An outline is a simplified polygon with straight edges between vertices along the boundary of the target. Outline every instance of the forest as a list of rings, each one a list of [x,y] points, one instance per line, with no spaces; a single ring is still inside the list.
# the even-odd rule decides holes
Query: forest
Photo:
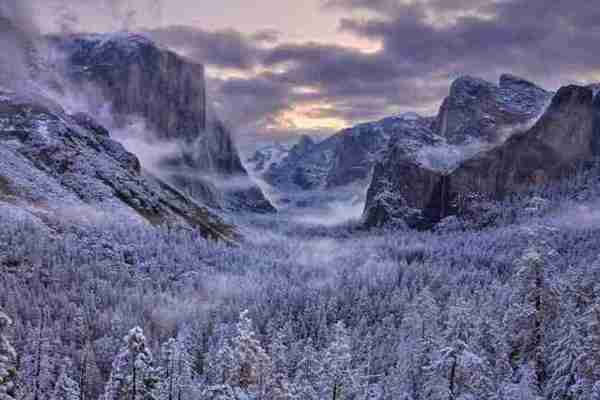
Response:
[[[486,224],[445,224],[434,231],[364,230],[356,220],[334,226],[294,223],[284,215],[239,215],[229,218],[239,228],[240,243],[230,244],[206,240],[193,231],[126,223],[116,218],[73,219],[58,236],[7,204],[0,209],[0,399],[42,400],[333,399],[457,399],[600,399],[600,253],[598,242],[600,215],[593,209],[600,197],[600,162],[583,165],[576,174],[556,183],[535,187],[488,206],[477,218]]]

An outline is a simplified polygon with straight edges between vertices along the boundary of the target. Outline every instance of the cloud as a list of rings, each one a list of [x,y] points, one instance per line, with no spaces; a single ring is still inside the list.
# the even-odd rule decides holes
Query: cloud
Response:
[[[547,0],[322,0],[323,12],[340,16],[338,29],[345,37],[380,45],[368,52],[344,42],[286,42],[278,30],[266,29],[255,32],[242,32],[234,28],[235,21],[230,29],[211,30],[201,26],[163,26],[161,16],[175,6],[162,0],[111,0],[101,4],[87,0],[75,3],[63,0],[28,0],[25,3],[37,4],[41,14],[59,30],[80,29],[84,19],[87,25],[107,29],[144,29],[158,42],[208,66],[210,95],[225,118],[244,135],[293,135],[308,127],[329,134],[341,123],[349,125],[407,111],[434,114],[446,93],[453,77],[468,74],[495,81],[501,73],[509,72],[539,83],[550,89],[572,82],[588,83],[600,75],[600,54],[594,50],[600,37],[596,24],[600,16],[600,8],[593,2],[585,0],[557,0],[549,8]],[[99,9],[97,18],[89,18],[93,6]],[[13,6],[23,3],[11,0]]]
[[[320,119],[337,118],[350,124],[411,110],[427,114],[435,113],[454,77],[469,74],[495,81],[501,73],[510,72],[540,83],[550,89],[573,82],[588,83],[600,73],[600,55],[593,50],[600,37],[600,31],[595,26],[600,14],[600,9],[589,2],[581,0],[556,2],[550,8],[545,0],[511,0],[507,1],[457,0],[398,1],[394,0],[330,0],[323,3],[325,9],[341,9],[349,11],[349,16],[340,20],[339,29],[363,39],[381,43],[381,50],[368,53],[341,44],[305,43],[279,43],[266,51],[262,51],[262,66],[274,72],[257,76],[242,77],[228,83],[225,98],[236,99],[238,94],[249,95],[249,88],[256,88],[255,108],[260,108],[260,119],[263,123],[276,121],[281,112],[301,106],[306,118]],[[301,87],[310,87],[315,90],[309,95],[298,94]],[[350,12],[365,11],[369,12],[351,17]]]
[[[27,2],[18,0],[3,0],[0,3],[0,49],[5,56],[2,59],[0,65],[0,86],[4,86],[12,89],[17,89],[30,79],[30,66],[31,62],[30,57],[34,39],[37,35],[37,28],[33,20],[30,18],[31,10]]]
[[[215,31],[210,31],[184,26],[172,26],[164,28],[151,30],[147,32],[153,39],[167,47],[172,48],[187,56],[205,64],[226,68],[231,68],[244,70],[253,68],[259,64],[265,50],[260,45],[265,42],[272,43],[277,40],[277,32],[264,31],[251,35],[245,35],[232,29]]]

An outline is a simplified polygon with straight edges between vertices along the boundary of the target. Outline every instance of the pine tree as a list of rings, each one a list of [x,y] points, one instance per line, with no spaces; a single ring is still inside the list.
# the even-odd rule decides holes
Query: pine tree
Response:
[[[266,388],[266,394],[267,398],[275,400],[282,400],[291,399],[292,393],[292,387],[288,375],[290,368],[290,362],[288,358],[290,351],[286,343],[285,336],[281,330],[277,330],[274,334],[270,347],[271,363],[269,370],[269,374],[267,377]]]
[[[563,309],[562,325],[559,330],[557,339],[552,345],[550,354],[551,358],[549,371],[551,371],[546,390],[549,399],[577,399],[577,393],[580,389],[579,361],[583,351],[583,338],[579,322],[572,313],[573,308],[571,303]]]
[[[57,362],[54,358],[53,349],[53,345],[50,338],[51,334],[46,310],[42,309],[39,316],[39,323],[37,328],[31,330],[32,333],[27,342],[28,352],[23,356],[21,364],[21,372],[20,376],[25,400],[42,400],[51,396],[54,390],[54,386],[56,379],[55,369]]]
[[[239,317],[239,321],[236,325],[236,333],[231,339],[222,343],[214,356],[213,364],[216,377],[216,384],[210,389],[218,393],[227,393],[232,392],[241,395],[248,395],[263,398],[267,390],[272,369],[271,359],[263,348],[254,331],[252,321],[248,315],[248,311],[242,311]]]
[[[325,352],[323,364],[323,371],[320,390],[322,397],[334,400],[339,400],[344,398],[353,391],[355,382],[353,379],[354,372],[351,368],[351,353],[350,338],[344,323],[340,321],[334,326],[333,339]]]
[[[408,338],[399,343],[396,351],[398,358],[397,364],[387,371],[387,375],[383,378],[384,400],[412,399],[418,391],[418,383],[417,376],[421,373],[420,369],[415,362],[415,353],[419,350],[418,342],[412,338]]]
[[[239,321],[237,325],[237,334],[232,341],[232,347],[235,358],[239,367],[235,370],[233,375],[234,381],[234,386],[239,387],[243,392],[261,395],[266,391],[267,377],[270,372],[271,364],[271,360],[259,342],[253,329],[253,324],[247,310],[240,313]]]
[[[0,400],[15,400],[17,397],[17,371],[16,367],[17,363],[17,353],[11,345],[6,337],[7,331],[12,325],[12,320],[0,310]]]
[[[313,345],[312,340],[309,338],[303,348],[302,354],[303,356],[296,367],[296,373],[293,379],[292,388],[291,387],[292,397],[296,400],[300,400],[304,399],[309,400],[318,400],[318,383],[321,378],[323,370],[322,361]]]
[[[72,370],[73,366],[71,360],[66,357],[63,361],[63,365],[57,380],[52,398],[54,400],[81,400],[81,389],[78,382],[71,377]]]
[[[151,400],[156,398],[155,394],[158,386],[158,380],[152,364],[153,360],[152,355],[146,344],[146,339],[141,328],[137,327],[131,330],[124,338],[125,344],[113,362],[113,366],[109,380],[106,386],[103,400]]]
[[[585,394],[592,394],[592,389],[600,380],[600,303],[591,307],[591,310],[585,314],[587,321],[587,330],[588,334],[584,341],[582,355],[580,359],[580,368],[582,376],[582,389]]]
[[[183,340],[172,338],[167,341],[162,347],[160,357],[160,383],[159,396],[160,400],[180,400],[191,399],[196,392],[196,386],[193,381],[192,374],[192,362],[191,357],[183,345]]]
[[[518,271],[515,278],[513,296],[512,294],[510,308],[506,321],[509,331],[507,335],[510,339],[512,348],[511,361],[515,366],[526,364],[532,365],[539,390],[544,387],[547,377],[547,370],[544,349],[548,343],[547,333],[552,319],[553,295],[553,290],[546,276],[549,272],[543,257],[537,250],[532,248],[527,250],[523,256],[517,262]]]

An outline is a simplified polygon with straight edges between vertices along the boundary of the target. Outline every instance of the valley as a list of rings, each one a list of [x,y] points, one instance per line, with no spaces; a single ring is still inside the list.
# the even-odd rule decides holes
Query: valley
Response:
[[[299,134],[288,140],[255,140],[250,155],[239,152],[234,128],[216,110],[205,65],[164,46],[149,35],[128,32],[39,34],[25,28],[0,5],[3,50],[9,42],[18,58],[0,67],[0,400],[426,400],[525,399],[596,400],[600,394],[600,102],[597,84],[566,84],[553,91],[506,72],[494,83],[466,74],[452,80],[434,116],[409,111],[352,126],[330,135]]]

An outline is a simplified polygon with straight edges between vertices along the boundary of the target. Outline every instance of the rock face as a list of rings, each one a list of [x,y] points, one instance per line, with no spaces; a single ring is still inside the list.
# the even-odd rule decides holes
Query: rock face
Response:
[[[467,193],[478,193],[487,198],[501,199],[506,195],[529,185],[544,183],[561,177],[572,170],[578,162],[589,160],[598,150],[593,147],[598,140],[594,133],[594,119],[593,92],[589,88],[574,86],[562,87],[552,100],[552,104],[534,126],[526,132],[517,134],[508,139],[504,144],[465,161],[448,175],[448,194],[449,200],[461,206],[461,196]],[[448,214],[448,210],[434,210],[434,214],[444,217]]]
[[[373,172],[373,177],[367,193],[365,216],[366,225],[373,227],[386,225],[388,223],[403,225],[407,223],[416,224],[420,218],[418,210],[424,208],[424,196],[419,196],[419,192],[427,193],[432,195],[436,188],[440,173],[423,167],[419,159],[419,151],[425,146],[434,146],[444,143],[444,139],[434,133],[430,118],[425,118],[416,117],[412,119],[403,121],[401,131],[390,142],[388,150],[383,160],[375,165]]]
[[[400,219],[412,227],[426,227],[447,217],[464,212],[471,199],[496,200],[530,185],[542,183],[557,179],[570,172],[576,164],[587,160],[600,153],[599,139],[600,105],[592,87],[569,86],[561,88],[552,98],[550,105],[545,109],[543,105],[547,100],[547,93],[533,85],[516,78],[504,76],[499,91],[504,87],[522,93],[511,96],[516,105],[509,102],[494,104],[484,100],[479,108],[469,101],[446,100],[433,127],[450,142],[487,138],[504,130],[497,122],[493,131],[478,118],[484,111],[498,121],[498,115],[502,115],[503,126],[510,127],[517,123],[520,129],[510,129],[506,140],[481,146],[478,151],[463,151],[469,147],[449,147],[461,150],[461,158],[456,163],[435,165],[424,160],[423,153],[431,152],[432,147],[413,153],[404,151],[401,144],[392,143],[385,159],[375,167],[373,179],[369,191],[364,217],[367,225],[377,227]],[[454,94],[476,87],[488,94],[491,85],[471,79],[468,86],[463,78],[453,85]],[[535,110],[544,110],[538,120]],[[462,108],[455,109],[457,104],[463,104]],[[501,110],[494,113],[490,110]]]
[[[78,35],[51,39],[66,56],[67,73],[72,80],[84,86],[91,84],[101,92],[95,107],[100,108],[103,102],[108,101],[117,126],[126,124],[131,117],[142,117],[153,133],[153,140],[179,143],[179,152],[165,161],[164,168],[165,178],[171,181],[178,187],[212,206],[223,206],[234,209],[242,208],[261,212],[274,210],[257,186],[252,184],[241,162],[231,136],[224,124],[208,112],[203,66],[184,59],[174,53],[158,47],[150,40],[140,35],[121,33],[122,34]],[[243,190],[235,190],[218,193],[211,180],[224,180],[246,178],[248,183]]]
[[[110,217],[137,223],[188,227],[198,230],[203,236],[216,239],[231,240],[234,230],[205,208],[165,183],[143,172],[138,159],[119,143],[111,139],[108,131],[94,121],[91,117],[81,114],[69,116],[56,103],[39,98],[30,98],[7,92],[0,92],[0,203],[16,206],[21,210],[36,216],[49,226],[61,225],[66,218],[77,218],[100,221]]]
[[[552,95],[534,84],[514,76],[505,74],[501,76],[498,86],[486,81],[468,76],[457,79],[451,86],[449,95],[444,101],[435,122],[433,129],[452,144],[460,144],[474,138],[490,142],[496,142],[504,139],[505,133],[502,128],[526,123],[540,113]]]

